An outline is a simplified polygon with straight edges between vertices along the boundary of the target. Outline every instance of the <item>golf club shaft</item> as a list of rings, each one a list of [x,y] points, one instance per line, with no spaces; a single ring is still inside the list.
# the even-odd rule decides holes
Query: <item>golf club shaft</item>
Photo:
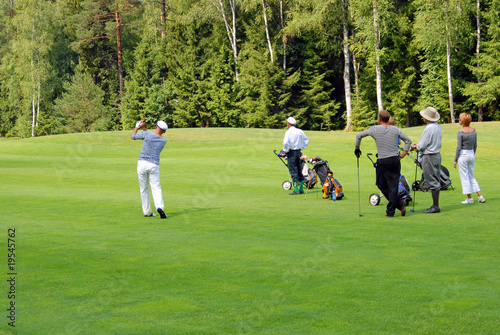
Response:
[[[414,191],[413,203],[413,207],[412,211],[414,212],[416,197],[416,187],[412,187]],[[415,163],[415,172],[414,183],[411,185],[413,186],[415,185],[417,176],[417,171],[418,165],[416,161]]]
[[[305,197],[305,201],[306,200],[308,192],[309,187],[312,179],[312,169],[311,171],[311,175],[310,173],[309,180],[307,186]]]
[[[160,108],[155,112],[148,116],[145,120],[146,121],[148,120],[152,117],[157,114],[162,110],[168,107],[171,103],[172,102],[179,102],[175,99],[173,100]]]
[[[359,163],[359,157],[357,157],[357,165],[358,183],[358,200],[359,214],[360,218],[362,216],[361,212],[361,208],[360,206],[361,202],[360,197],[360,180]]]

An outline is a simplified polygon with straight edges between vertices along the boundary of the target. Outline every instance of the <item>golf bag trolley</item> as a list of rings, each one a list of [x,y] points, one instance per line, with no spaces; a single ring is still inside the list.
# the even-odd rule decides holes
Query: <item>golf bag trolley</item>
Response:
[[[301,165],[302,167],[301,172],[304,177],[304,182],[308,189],[313,189],[317,182],[317,175],[315,171],[308,167],[305,161],[301,158]],[[281,187],[285,190],[291,190],[293,182],[291,177],[289,174],[290,180],[284,180]],[[274,154],[278,157],[287,168],[288,172],[288,161],[286,156],[284,157],[279,156],[275,149],[273,150]]]
[[[330,199],[340,200],[344,197],[343,188],[339,181],[333,177],[333,172],[329,169],[328,161],[324,160],[317,156],[308,160],[309,164],[313,165],[313,169],[316,173],[320,180],[322,187],[323,194],[323,198],[325,199],[332,198]]]
[[[440,190],[446,190],[450,188],[453,190],[452,182],[451,182],[449,170],[441,164],[440,185]],[[418,191],[429,192],[429,188],[427,182],[422,175],[420,180],[416,180],[416,172],[415,174],[415,180],[412,185],[412,191]],[[416,169],[418,167],[422,168],[422,167],[419,161],[418,154],[415,158],[408,153],[407,152],[407,156],[409,156],[416,165]]]
[[[403,200],[405,207],[413,200],[410,194],[410,187],[408,181],[404,175],[400,174],[398,186],[398,197]],[[378,193],[372,193],[369,197],[369,201],[370,205],[375,206],[379,205],[381,198],[384,196],[381,192],[380,196]],[[375,168],[377,168],[377,162],[371,158],[372,153],[367,153],[367,156],[370,160]]]

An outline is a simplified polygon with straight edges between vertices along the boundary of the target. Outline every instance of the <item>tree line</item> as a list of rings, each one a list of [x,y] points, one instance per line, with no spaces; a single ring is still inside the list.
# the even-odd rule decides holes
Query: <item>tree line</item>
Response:
[[[158,114],[174,127],[282,127],[286,116],[293,115],[304,130],[355,130],[372,125],[379,110],[390,110],[398,125],[407,127],[422,124],[417,112],[427,106],[434,106],[441,112],[443,122],[455,122],[459,113],[467,111],[478,121],[499,120],[500,72],[497,56],[500,52],[500,0],[149,0],[0,0],[0,135],[25,137],[72,132],[131,129],[134,124],[174,99],[179,101]]]

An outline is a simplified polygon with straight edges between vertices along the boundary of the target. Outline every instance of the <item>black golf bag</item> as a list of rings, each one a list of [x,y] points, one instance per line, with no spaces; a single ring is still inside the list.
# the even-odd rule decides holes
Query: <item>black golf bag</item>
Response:
[[[336,196],[336,200],[340,200],[344,197],[343,188],[339,181],[333,177],[333,173],[330,169],[327,161],[323,160],[318,157],[316,157],[308,161],[312,164],[314,164],[313,169],[317,174],[320,180],[322,186],[323,194],[323,198],[332,198],[333,194],[337,195]]]
[[[447,168],[442,165],[441,164],[440,183],[440,190],[446,190],[451,187],[453,189],[452,183],[450,178],[450,174]],[[422,174],[421,180],[415,180],[412,186],[412,190],[415,191],[422,190],[420,191],[429,192],[429,187]],[[421,165],[419,161],[419,157],[414,158],[409,154],[407,154],[414,162],[417,166],[421,168]]]
[[[451,187],[452,189],[452,183],[450,179],[450,175],[448,169],[442,165],[441,164],[440,185],[440,190],[446,190]],[[415,181],[412,185],[412,189],[416,191],[416,190],[420,190],[425,192],[429,192],[429,187],[422,174],[422,177],[420,181]]]
[[[398,186],[398,197],[403,200],[406,207],[412,200],[410,193],[410,187],[408,182],[404,175],[400,174]],[[369,201],[371,205],[375,206],[380,203],[381,196],[386,196],[383,194],[380,195],[376,193],[372,193],[369,197]],[[377,161],[373,161],[371,157],[372,153],[368,153],[367,156],[373,164],[374,168],[377,168]]]

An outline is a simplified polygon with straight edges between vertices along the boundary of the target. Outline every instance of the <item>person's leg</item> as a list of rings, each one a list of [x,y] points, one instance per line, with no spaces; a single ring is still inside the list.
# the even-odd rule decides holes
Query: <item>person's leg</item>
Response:
[[[395,210],[401,208],[399,201],[398,193],[398,189],[400,173],[400,163],[398,157],[379,160],[379,165],[381,161],[382,162],[381,166],[384,171],[382,173],[383,179],[380,183],[381,191],[387,198],[388,202],[387,206],[386,211],[387,216],[394,216]]]
[[[432,195],[433,205],[427,210],[423,213],[440,213],[439,200],[440,186],[441,162],[441,154],[436,154],[434,155],[424,155],[422,161],[422,168],[424,177],[429,186]]]
[[[142,207],[144,215],[148,216],[152,214],[149,195],[149,172],[147,168],[147,162],[142,161],[138,161],[137,168],[138,177],[141,197]]]
[[[163,210],[164,208],[164,203],[163,199],[161,186],[160,181],[159,166],[155,164],[151,164],[150,171],[150,182],[153,199],[155,204],[155,208],[158,209],[159,208]]]
[[[474,157],[474,153],[472,150],[468,150],[470,151],[467,151],[468,160],[468,172],[471,188],[471,193],[478,193],[479,197],[481,194],[481,189],[476,179],[476,177],[474,177],[474,169],[476,165],[476,158]],[[471,197],[472,199],[472,194]]]
[[[296,194],[300,194],[299,191],[300,179],[301,171],[300,156],[300,152],[298,151],[290,151],[287,156],[288,164],[288,168],[293,181],[294,190],[295,191],[289,194],[293,195]],[[302,179],[303,181],[303,177],[302,175]]]
[[[474,202],[472,198],[472,186],[470,176],[469,158],[466,151],[462,151],[457,162],[458,164],[459,173],[462,186],[463,193],[467,196],[466,200],[462,201],[463,204],[473,204]]]
[[[471,194],[471,185],[470,185],[468,169],[467,157],[465,153],[461,153],[458,159],[457,163],[461,182],[463,193],[464,194],[468,196]]]

